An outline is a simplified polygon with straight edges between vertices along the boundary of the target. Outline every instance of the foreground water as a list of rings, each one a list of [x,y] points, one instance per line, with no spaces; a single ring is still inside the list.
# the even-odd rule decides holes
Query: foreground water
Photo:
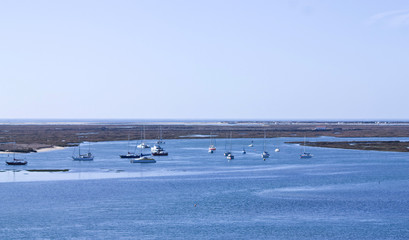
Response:
[[[301,146],[284,144],[285,141],[303,141],[296,138],[280,138],[267,141],[267,148],[272,156],[264,162],[260,155],[263,149],[263,139],[254,139],[255,147],[249,148],[250,139],[232,139],[232,146],[236,159],[229,161],[223,156],[226,140],[217,140],[217,151],[213,154],[207,153],[209,139],[195,140],[168,140],[164,146],[169,153],[169,157],[157,157],[156,164],[131,164],[128,160],[117,157],[127,151],[127,142],[114,142],[92,143],[91,148],[95,156],[94,162],[76,162],[71,160],[72,148],[48,152],[24,155],[29,162],[27,166],[4,166],[0,174],[0,239],[173,239],[396,239],[409,239],[409,157],[407,153],[397,153],[317,148],[306,148],[315,155],[312,159],[299,159],[299,155],[303,150]],[[33,169],[71,169],[67,172],[28,172]],[[240,153],[243,146],[248,150],[245,156]],[[279,153],[274,152],[275,147],[281,148]],[[338,140],[333,137],[324,140]],[[3,161],[7,155],[0,155]]]

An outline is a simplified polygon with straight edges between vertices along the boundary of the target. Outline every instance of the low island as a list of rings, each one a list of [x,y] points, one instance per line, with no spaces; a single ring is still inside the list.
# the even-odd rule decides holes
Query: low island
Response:
[[[314,147],[337,148],[343,149],[364,150],[382,151],[399,152],[409,152],[409,142],[401,141],[331,141],[333,142],[325,141],[319,141],[315,142],[285,142],[292,144],[297,144]]]
[[[144,139],[158,139],[162,132],[162,139],[168,139],[205,138],[211,135],[215,138],[227,138],[232,132],[232,138],[263,138],[265,132],[267,138],[286,137],[313,137],[328,136],[341,138],[348,137],[409,137],[409,122],[333,122],[311,121],[219,121],[197,122],[181,122],[177,121],[171,122],[114,122],[74,122],[29,122],[13,123],[1,122],[0,127],[0,152],[36,152],[42,149],[50,149],[58,147],[65,147],[76,146],[82,142],[91,142],[129,140],[140,140],[144,135]],[[395,141],[357,142],[344,142],[309,142],[305,144],[309,146],[371,150],[407,152],[408,143]]]

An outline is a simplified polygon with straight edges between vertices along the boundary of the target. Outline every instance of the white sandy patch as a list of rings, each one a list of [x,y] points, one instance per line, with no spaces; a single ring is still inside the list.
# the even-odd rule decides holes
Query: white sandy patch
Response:
[[[55,146],[48,148],[42,148],[35,151],[40,152],[46,152],[50,151],[59,150],[65,149],[65,147]]]

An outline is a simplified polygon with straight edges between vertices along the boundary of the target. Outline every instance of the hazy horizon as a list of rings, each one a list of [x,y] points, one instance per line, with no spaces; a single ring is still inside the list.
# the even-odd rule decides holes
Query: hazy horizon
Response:
[[[3,89],[0,100],[3,104],[0,118],[71,119],[278,119],[409,119],[407,95],[409,72],[409,30],[409,3],[405,1],[325,1],[319,0],[257,1],[183,1],[130,1],[126,0],[116,1],[57,1],[46,0],[42,1],[0,1],[0,50],[0,79]]]

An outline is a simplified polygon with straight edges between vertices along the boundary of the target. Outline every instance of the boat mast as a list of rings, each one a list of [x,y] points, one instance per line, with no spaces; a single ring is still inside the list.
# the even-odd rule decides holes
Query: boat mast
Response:
[[[128,132],[128,141],[127,152],[129,153],[130,139],[130,135]]]
[[[230,148],[229,152],[231,153],[232,149],[232,132],[230,132]]]
[[[265,150],[265,142],[266,136],[266,132],[264,129],[264,134],[263,147],[263,153]]]

